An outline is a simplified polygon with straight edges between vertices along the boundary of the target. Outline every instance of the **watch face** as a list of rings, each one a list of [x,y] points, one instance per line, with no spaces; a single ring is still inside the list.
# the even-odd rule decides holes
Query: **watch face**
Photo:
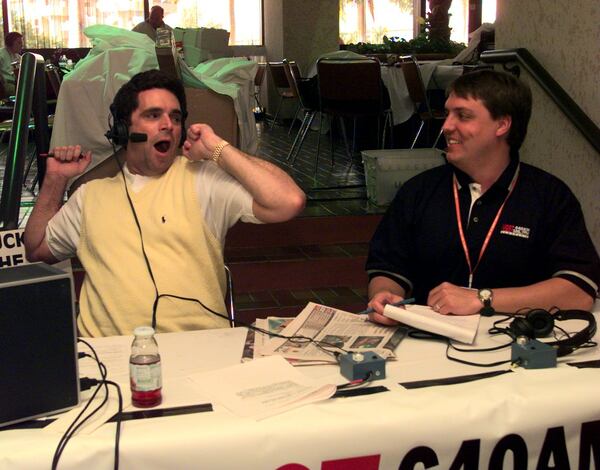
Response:
[[[481,289],[478,291],[478,295],[480,299],[482,302],[489,301],[492,297],[492,291],[489,289]]]

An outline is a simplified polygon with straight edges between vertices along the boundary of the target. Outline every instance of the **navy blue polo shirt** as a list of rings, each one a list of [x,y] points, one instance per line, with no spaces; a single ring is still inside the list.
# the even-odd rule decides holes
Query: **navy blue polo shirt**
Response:
[[[586,228],[580,204],[567,186],[556,177],[540,169],[524,163],[514,158],[499,178],[471,207],[470,177],[450,164],[434,168],[412,178],[401,187],[377,229],[371,241],[366,267],[370,279],[377,276],[386,276],[396,281],[415,297],[417,303],[424,304],[431,289],[446,281],[461,286],[468,286],[469,269],[459,235],[453,191],[453,174],[459,182],[459,202],[463,229],[473,268],[477,262],[481,248],[495,217],[508,194],[510,184],[518,167],[518,178],[493,231],[486,249],[473,274],[472,288],[496,288],[525,286],[557,276],[567,279],[595,297],[600,281],[600,260]]]

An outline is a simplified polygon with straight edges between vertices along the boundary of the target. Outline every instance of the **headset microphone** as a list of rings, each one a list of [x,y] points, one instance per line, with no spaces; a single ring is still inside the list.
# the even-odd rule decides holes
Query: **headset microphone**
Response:
[[[129,134],[129,141],[134,143],[138,143],[145,142],[149,139],[146,133],[139,133],[133,132]]]

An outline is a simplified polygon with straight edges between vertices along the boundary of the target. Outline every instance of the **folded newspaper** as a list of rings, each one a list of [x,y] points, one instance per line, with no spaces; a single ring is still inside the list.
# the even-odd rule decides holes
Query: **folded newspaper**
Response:
[[[242,360],[247,360],[264,356],[277,355],[282,356],[294,365],[302,365],[337,362],[335,353],[347,351],[373,351],[385,358],[393,358],[395,349],[406,334],[407,328],[402,326],[394,327],[379,325],[368,321],[367,317],[310,302],[296,318],[279,318],[257,319],[256,326],[272,333],[277,333],[288,338],[273,337],[257,332],[249,331]],[[310,338],[318,343],[310,341],[298,337]]]

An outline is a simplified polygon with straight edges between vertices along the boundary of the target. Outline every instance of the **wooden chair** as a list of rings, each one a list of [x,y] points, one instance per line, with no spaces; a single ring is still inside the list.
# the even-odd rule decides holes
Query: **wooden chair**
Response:
[[[256,107],[261,114],[264,109],[260,101],[260,97],[262,85],[267,67],[267,63],[259,63],[254,80],[254,99],[256,103]]]
[[[273,83],[276,88],[280,98],[277,107],[271,126],[271,130],[277,120],[282,105],[285,100],[299,100],[289,81],[285,72],[283,60],[279,62],[268,62],[267,64]],[[299,109],[299,105],[298,105],[291,125],[287,133],[290,134],[294,123],[295,117]],[[299,70],[297,64],[290,60],[290,65],[296,68],[297,74],[299,76]]]
[[[422,78],[418,64],[414,56],[401,56],[397,65],[401,67],[409,95],[414,105],[414,112],[418,115],[421,120],[419,128],[411,146],[411,149],[415,147],[422,130],[426,122],[429,123],[433,120],[445,120],[446,115],[445,110],[432,109],[427,94],[426,88]],[[442,132],[440,131],[433,145],[435,149]]]

